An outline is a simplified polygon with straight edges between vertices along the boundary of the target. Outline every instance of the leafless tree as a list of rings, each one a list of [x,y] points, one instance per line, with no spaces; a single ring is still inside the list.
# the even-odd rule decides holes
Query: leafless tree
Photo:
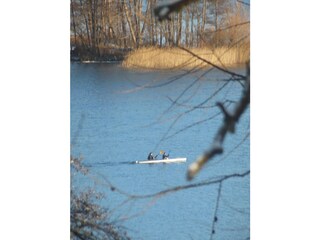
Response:
[[[236,40],[238,35],[248,31],[248,26],[243,25],[241,28],[233,28],[228,30],[222,31],[225,28],[243,22],[247,22],[243,5],[235,0],[219,0],[209,1],[205,0],[191,1],[174,1],[170,4],[165,4],[159,5],[156,0],[123,0],[119,1],[107,0],[70,0],[70,20],[71,44],[77,47],[80,56],[82,60],[95,59],[102,59],[106,54],[110,56],[116,52],[123,55],[127,52],[122,49],[132,49],[150,45],[155,46],[182,46],[187,48],[205,46],[209,45],[213,47],[230,44]]]
[[[90,239],[95,240],[101,239],[120,240],[128,240],[130,239],[127,234],[123,227],[117,225],[110,220],[110,211],[105,207],[101,206],[97,201],[101,200],[105,195],[97,193],[94,189],[89,189],[85,191],[78,191],[74,189],[74,185],[71,183],[70,204],[70,235],[71,239],[78,240],[86,240]],[[89,173],[88,169],[82,165],[80,158],[71,157],[71,164],[72,170],[85,175]]]

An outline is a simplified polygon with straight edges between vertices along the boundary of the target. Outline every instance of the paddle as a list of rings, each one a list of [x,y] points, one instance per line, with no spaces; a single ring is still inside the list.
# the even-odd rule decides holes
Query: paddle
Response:
[[[160,153],[162,156],[165,152],[166,151],[160,150]],[[170,153],[169,155],[170,150],[166,155],[167,155],[167,158],[169,158]]]

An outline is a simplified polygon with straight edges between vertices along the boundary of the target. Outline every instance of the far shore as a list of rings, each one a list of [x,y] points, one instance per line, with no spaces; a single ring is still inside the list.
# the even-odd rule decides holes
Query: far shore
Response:
[[[141,48],[132,51],[127,55],[122,63],[123,67],[131,69],[149,69],[166,70],[182,68],[183,69],[189,69],[197,67],[208,67],[211,65],[200,59],[200,58],[204,59],[208,62],[219,66],[230,67],[246,63],[250,57],[249,43],[248,45],[235,48],[222,47],[214,49],[206,48],[192,48],[185,50],[178,48],[167,48],[149,47]],[[192,54],[199,56],[198,58]],[[187,52],[189,51],[193,53],[193,54]]]
[[[101,63],[102,64],[121,64],[122,62],[123,61],[118,61],[114,60],[110,61],[106,60],[71,60],[71,63],[76,63],[91,64]]]
[[[93,64],[97,63],[114,64],[120,64],[124,67],[129,69],[144,70],[169,70],[180,69],[205,68],[211,66],[206,61],[221,67],[232,67],[242,65],[249,61],[250,56],[249,43],[248,45],[235,48],[220,47],[215,49],[205,48],[188,48],[187,51],[177,47],[166,48],[152,47],[144,47],[129,51],[113,54],[106,54],[102,56],[80,57],[76,54],[71,53],[71,62],[76,63]],[[199,55],[199,58],[195,57]],[[200,59],[206,59],[204,61]]]

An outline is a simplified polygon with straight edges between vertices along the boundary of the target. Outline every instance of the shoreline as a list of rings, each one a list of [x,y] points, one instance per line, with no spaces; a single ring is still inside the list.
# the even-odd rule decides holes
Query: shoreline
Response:
[[[82,61],[80,60],[77,61],[71,60],[70,63],[74,63],[87,64],[120,64],[123,62],[121,61],[116,61],[100,60],[102,61],[96,60],[86,60]]]
[[[189,51],[202,58],[206,61],[210,62],[220,67],[226,67],[231,68],[244,65],[250,59],[250,46],[246,45],[238,48],[231,49],[226,47],[222,47],[214,49],[205,48],[190,48],[185,51],[179,48],[143,47],[129,52],[120,56],[117,54],[109,54],[98,57],[94,57],[84,60],[83,60],[77,55],[70,54],[70,63],[93,64],[118,64],[127,69],[145,71],[159,71],[182,70],[187,70],[199,68],[206,69],[212,66],[186,51]]]

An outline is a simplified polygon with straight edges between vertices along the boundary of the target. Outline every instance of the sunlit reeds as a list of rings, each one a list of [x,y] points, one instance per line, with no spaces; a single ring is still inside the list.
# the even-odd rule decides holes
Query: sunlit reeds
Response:
[[[129,53],[125,59],[122,64],[124,67],[131,68],[161,69],[186,68],[191,68],[198,67],[209,66],[208,64],[202,61],[202,60],[179,48],[167,48],[149,47],[144,48],[140,48]],[[221,47],[213,49],[207,48],[194,48],[188,49],[193,53],[198,56],[216,65],[223,66],[230,66],[244,63],[248,61],[250,56],[250,48],[249,43],[238,46],[228,47]]]

